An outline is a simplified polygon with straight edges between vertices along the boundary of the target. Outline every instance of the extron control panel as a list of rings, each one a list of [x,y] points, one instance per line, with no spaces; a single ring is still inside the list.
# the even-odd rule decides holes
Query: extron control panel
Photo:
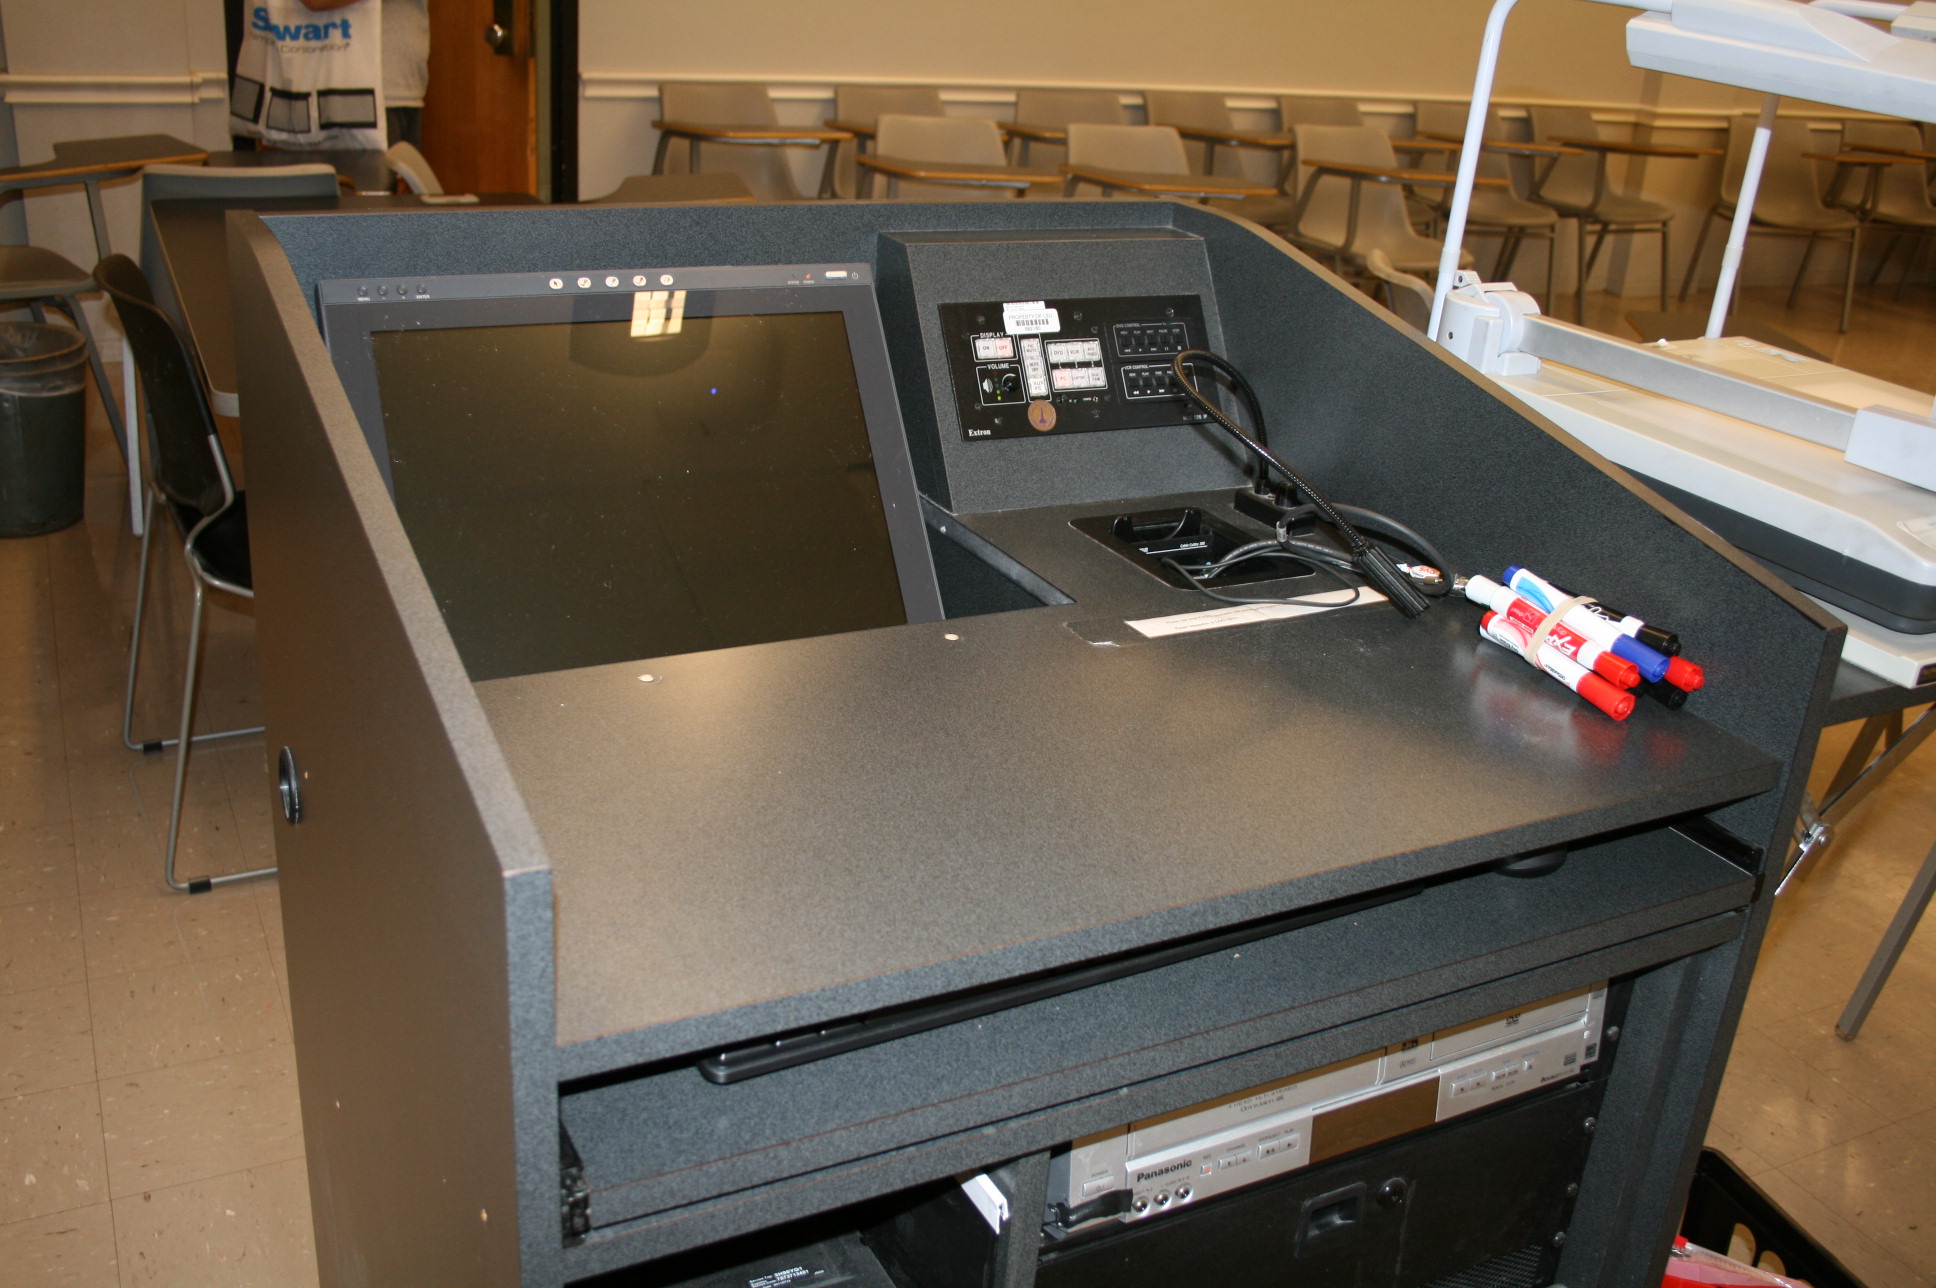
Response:
[[[1184,424],[1203,421],[1206,414],[1185,399],[1174,378],[1173,356],[1208,344],[1200,299],[1194,295],[949,303],[939,307],[964,437],[970,441]]]

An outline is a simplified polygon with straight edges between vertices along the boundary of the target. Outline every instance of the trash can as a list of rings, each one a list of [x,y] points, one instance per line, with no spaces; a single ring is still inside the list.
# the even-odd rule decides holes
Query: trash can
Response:
[[[79,522],[83,513],[86,346],[77,331],[41,323],[0,323],[0,537],[30,536],[57,531]]]

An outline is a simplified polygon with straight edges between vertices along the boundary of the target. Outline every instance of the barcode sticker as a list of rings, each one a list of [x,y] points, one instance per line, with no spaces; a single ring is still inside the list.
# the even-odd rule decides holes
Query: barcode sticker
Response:
[[[1027,302],[1008,302],[1003,304],[1004,329],[1011,335],[1036,334],[1058,332],[1061,328],[1058,309],[1048,306],[1042,301]]]

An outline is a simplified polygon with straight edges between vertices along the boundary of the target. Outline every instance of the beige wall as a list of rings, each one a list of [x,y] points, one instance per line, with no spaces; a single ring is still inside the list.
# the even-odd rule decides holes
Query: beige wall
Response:
[[[844,0],[816,5],[790,0],[650,0],[581,0],[581,193],[597,196],[652,165],[660,79],[753,80],[769,84],[782,122],[816,124],[832,114],[832,85],[855,80],[939,84],[951,112],[1006,117],[1018,85],[1094,86],[1133,92],[1147,88],[1214,88],[1228,93],[1241,126],[1275,128],[1275,93],[1328,93],[1358,98],[1375,122],[1397,135],[1410,134],[1412,102],[1468,97],[1489,0],[1109,0],[985,0],[975,5],[924,0]],[[1626,61],[1623,26],[1633,11],[1579,0],[1521,0],[1509,24],[1495,95],[1500,102],[1558,101],[1590,104],[1610,137],[1636,131],[1658,143],[1713,147],[1723,142],[1726,115],[1754,109],[1759,97],[1746,91],[1633,69]],[[1614,184],[1675,207],[1673,272],[1675,284],[1718,183],[1718,161],[1614,162]],[[1616,237],[1595,278],[1636,296],[1656,290],[1658,257],[1651,237],[1631,249]],[[1748,282],[1782,281],[1795,264],[1796,247],[1757,240],[1744,271]],[[812,192],[818,157],[799,149],[791,156],[800,186]],[[1529,249],[1515,271],[1523,280],[1544,282],[1541,252]],[[1811,276],[1839,278],[1840,255],[1818,255]],[[1576,269],[1570,244],[1560,255],[1562,290]],[[1268,157],[1248,158],[1258,178],[1268,177]],[[1719,259],[1711,245],[1702,276],[1711,278]]]
[[[168,134],[211,148],[227,147],[224,20],[220,0],[0,0],[0,20],[8,61],[3,94],[23,163],[47,160],[56,141],[152,133]],[[23,195],[28,240],[90,267],[98,257],[84,194],[79,187],[35,189]],[[134,255],[138,249],[139,182],[131,177],[102,185],[113,250]],[[118,352],[118,332],[97,300],[87,302],[91,326],[110,357]]]
[[[656,76],[821,82],[864,78],[969,85],[1090,85],[1125,88],[1212,87],[1233,91],[1329,90],[1360,95],[1463,96],[1468,90],[1489,0],[1107,0],[983,0],[975,4],[909,0],[852,0],[814,5],[791,0],[714,0],[703,4],[604,0],[582,0],[581,67],[587,73],[651,73]],[[1625,63],[1622,27],[1631,11],[1573,0],[1522,0],[1509,26],[1499,82],[1503,94],[1634,103],[1643,93],[1642,76]],[[1669,92],[1673,103],[1729,107],[1743,100],[1738,92],[1684,81]]]

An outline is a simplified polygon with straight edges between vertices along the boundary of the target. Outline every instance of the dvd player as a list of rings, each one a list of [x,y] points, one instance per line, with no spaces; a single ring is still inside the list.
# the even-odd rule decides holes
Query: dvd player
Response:
[[[1138,1222],[1573,1077],[1598,1058],[1607,992],[1604,984],[1418,1037],[1367,1054],[1075,1141],[1052,1157],[1049,1195],[1054,1227],[1064,1234],[1103,1221]]]

